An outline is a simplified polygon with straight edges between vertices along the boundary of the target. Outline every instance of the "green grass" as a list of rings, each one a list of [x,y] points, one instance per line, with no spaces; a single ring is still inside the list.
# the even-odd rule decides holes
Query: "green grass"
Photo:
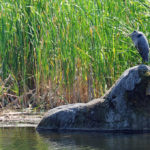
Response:
[[[127,35],[134,30],[139,30],[145,33],[149,40],[150,38],[150,0],[128,0],[124,1],[118,0],[113,1],[109,0],[55,0],[6,0],[1,2],[0,3],[0,53],[1,77],[2,80],[6,79],[10,74],[13,77],[14,83],[11,87],[11,91],[19,96],[30,90],[35,89],[41,97],[47,87],[50,91],[51,88],[54,93],[58,93],[54,95],[59,95],[59,99],[69,102],[87,101],[95,97],[100,97],[115,82],[125,69],[138,64],[141,63],[141,59],[134,47],[131,40]]]

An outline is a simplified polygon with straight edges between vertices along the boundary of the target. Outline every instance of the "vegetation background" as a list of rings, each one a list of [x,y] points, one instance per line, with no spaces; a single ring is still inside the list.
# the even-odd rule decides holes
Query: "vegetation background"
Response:
[[[18,108],[32,107],[36,110],[41,109],[49,109],[63,104],[81,102],[86,102],[103,95],[105,91],[109,89],[122,73],[126,69],[141,63],[141,59],[138,53],[135,49],[130,38],[127,35],[135,30],[139,30],[145,33],[148,39],[150,39],[150,0],[85,0],[5,0],[1,0],[0,3],[0,107],[3,108],[7,106]]]

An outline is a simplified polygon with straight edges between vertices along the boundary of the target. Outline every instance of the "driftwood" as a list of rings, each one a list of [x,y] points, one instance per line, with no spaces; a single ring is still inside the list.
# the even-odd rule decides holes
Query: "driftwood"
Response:
[[[140,65],[129,69],[125,71],[118,81],[114,84],[112,88],[101,98],[93,100],[85,104],[84,103],[80,103],[60,106],[50,110],[47,113],[40,122],[37,127],[37,130],[51,129],[52,130],[66,130],[101,131],[103,132],[108,131],[108,132],[113,131],[150,131],[150,67],[144,65]]]

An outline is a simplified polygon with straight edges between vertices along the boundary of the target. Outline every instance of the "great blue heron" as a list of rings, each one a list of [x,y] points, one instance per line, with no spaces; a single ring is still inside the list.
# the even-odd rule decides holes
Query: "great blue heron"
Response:
[[[149,52],[149,46],[148,41],[146,37],[143,33],[138,31],[136,31],[132,32],[129,36],[131,37],[134,44],[136,48],[140,54],[142,58],[143,62],[148,62]]]

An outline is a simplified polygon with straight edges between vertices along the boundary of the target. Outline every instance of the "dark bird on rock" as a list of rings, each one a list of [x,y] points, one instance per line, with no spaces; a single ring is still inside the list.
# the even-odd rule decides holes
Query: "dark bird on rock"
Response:
[[[136,48],[140,54],[142,58],[143,62],[148,62],[149,56],[149,46],[148,41],[146,37],[143,33],[138,31],[135,31],[133,32],[129,35],[131,38]]]

